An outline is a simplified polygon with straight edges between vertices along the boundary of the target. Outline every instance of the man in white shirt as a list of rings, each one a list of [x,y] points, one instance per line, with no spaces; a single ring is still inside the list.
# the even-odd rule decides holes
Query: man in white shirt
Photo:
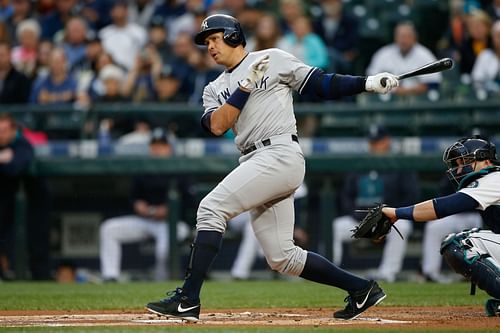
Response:
[[[416,30],[412,23],[408,22],[403,22],[396,26],[394,34],[394,42],[379,49],[373,56],[370,64],[367,69],[367,75],[372,75],[379,72],[388,71],[392,73],[401,74],[436,60],[436,58],[429,49],[418,43],[418,38]],[[410,78],[401,81],[399,87],[390,91],[395,94],[403,96],[420,95],[427,93],[430,89],[437,89],[442,79],[441,73],[433,73],[435,74],[423,75]]]
[[[147,32],[143,27],[135,23],[128,23],[128,10],[127,3],[123,1],[118,1],[112,6],[111,15],[113,24],[107,26],[99,31],[99,38],[101,39],[104,50],[112,55],[115,62],[129,70],[133,67],[134,61],[138,53],[147,42]]]

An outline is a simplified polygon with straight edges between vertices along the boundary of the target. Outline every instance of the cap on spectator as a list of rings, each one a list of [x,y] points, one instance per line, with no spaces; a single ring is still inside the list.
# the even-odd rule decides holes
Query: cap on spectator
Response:
[[[368,139],[371,141],[377,141],[386,137],[390,135],[389,134],[386,128],[382,125],[376,124],[371,124],[368,130]]]
[[[111,64],[108,64],[103,67],[99,73],[99,78],[102,82],[103,81],[110,79],[114,79],[120,81],[124,80],[125,78],[125,74],[123,70],[119,67],[115,65]]]
[[[164,143],[168,144],[168,141],[167,134],[164,129],[157,127],[152,131],[150,140],[150,144],[159,143]]]
[[[179,75],[177,71],[170,65],[169,64],[165,64],[162,68],[160,75],[161,78],[175,78],[179,79]]]
[[[152,17],[149,23],[149,25],[151,28],[154,27],[158,27],[165,28],[165,21],[163,17],[159,15],[156,15]]]

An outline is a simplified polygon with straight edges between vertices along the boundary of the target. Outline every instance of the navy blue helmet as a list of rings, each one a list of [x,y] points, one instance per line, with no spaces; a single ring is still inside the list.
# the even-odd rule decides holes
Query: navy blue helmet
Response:
[[[453,181],[459,184],[462,178],[474,171],[474,165],[476,161],[480,161],[489,160],[495,164],[498,164],[495,145],[484,137],[478,135],[461,139],[454,143],[445,150],[443,156],[443,160],[448,167],[447,176]]]
[[[220,32],[224,33],[224,42],[232,47],[236,47],[241,44],[241,45],[245,46],[246,42],[244,34],[240,24],[234,17],[228,15],[220,14],[214,14],[204,19],[201,25],[200,32],[197,33],[194,38],[195,43],[199,45],[205,45],[205,41],[206,37],[213,33]]]

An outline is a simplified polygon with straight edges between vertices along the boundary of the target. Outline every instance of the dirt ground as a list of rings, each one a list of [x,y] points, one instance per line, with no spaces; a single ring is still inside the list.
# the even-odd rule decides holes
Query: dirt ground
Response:
[[[385,325],[389,328],[436,329],[458,329],[463,330],[476,329],[500,329],[500,321],[498,317],[486,317],[481,307],[379,307],[371,309],[357,319],[349,321],[332,319],[332,309],[313,308],[309,309],[299,308],[252,309],[222,310],[203,310],[199,323],[185,324],[178,320],[159,316],[141,311],[121,311],[117,310],[97,312],[93,311],[0,311],[0,327],[21,327],[34,326],[38,327],[47,326],[53,327],[74,326],[133,326],[156,325],[160,326],[187,325],[194,327],[208,327],[212,326],[235,327],[303,326],[308,327],[333,326],[368,327],[376,325]]]

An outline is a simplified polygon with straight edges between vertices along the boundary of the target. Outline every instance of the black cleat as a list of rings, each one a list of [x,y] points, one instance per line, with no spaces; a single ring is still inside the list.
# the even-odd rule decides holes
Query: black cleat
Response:
[[[386,298],[386,295],[380,287],[376,281],[370,281],[369,285],[366,289],[359,291],[354,292],[348,295],[344,301],[348,303],[345,308],[334,313],[334,318],[336,318],[348,320],[357,318],[359,315],[370,307],[376,305]]]
[[[194,302],[188,299],[187,295],[183,295],[183,291],[182,288],[177,288],[176,290],[168,292],[167,295],[168,297],[164,299],[157,302],[151,302],[146,305],[146,309],[151,312],[160,315],[170,317],[174,317],[182,319],[191,322],[198,322],[201,306],[198,300]]]

